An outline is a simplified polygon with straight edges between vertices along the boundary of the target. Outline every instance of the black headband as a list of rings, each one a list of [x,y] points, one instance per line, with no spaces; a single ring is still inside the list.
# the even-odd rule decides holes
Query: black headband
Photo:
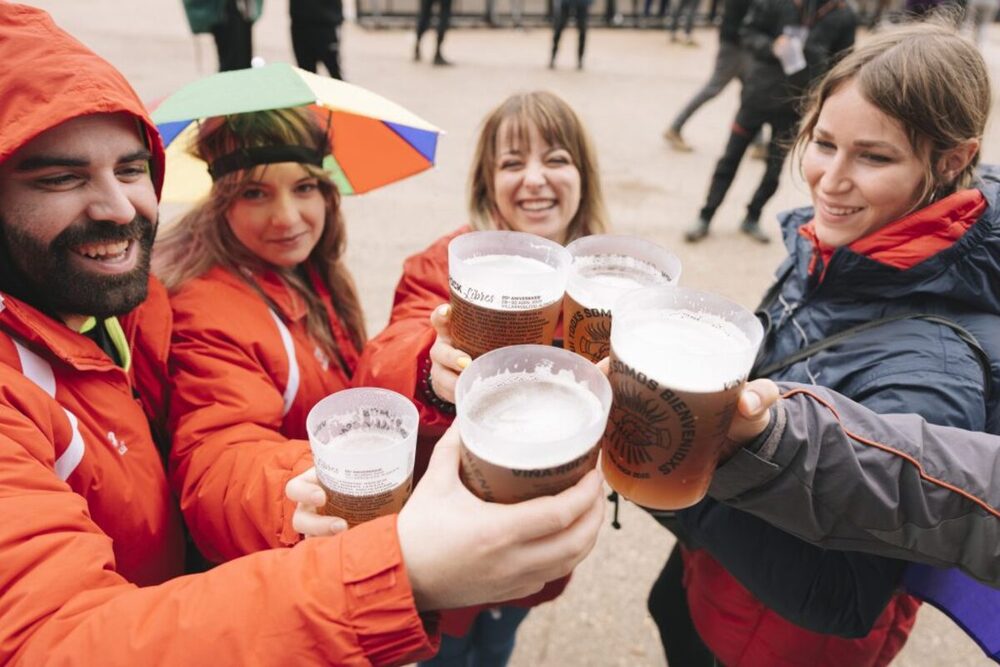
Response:
[[[217,181],[224,176],[236,171],[249,169],[264,164],[270,164],[288,162],[296,162],[321,167],[325,157],[322,151],[298,145],[244,147],[215,160],[209,165],[208,169],[213,181]]]

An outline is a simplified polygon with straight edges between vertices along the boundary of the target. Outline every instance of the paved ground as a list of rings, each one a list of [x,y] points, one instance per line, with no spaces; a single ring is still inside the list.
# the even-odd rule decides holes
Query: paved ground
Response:
[[[708,76],[715,51],[715,32],[697,31],[698,48],[670,45],[661,31],[591,30],[585,72],[574,71],[575,30],[567,30],[557,72],[546,69],[550,32],[472,29],[449,33],[445,53],[458,65],[444,70],[410,62],[414,37],[407,31],[365,31],[349,24],[344,30],[344,70],[349,79],[400,102],[448,131],[440,146],[438,169],[345,204],[350,236],[350,256],[373,332],[385,324],[402,259],[464,222],[464,189],[478,123],[489,109],[512,91],[545,88],[559,92],[575,106],[593,133],[599,153],[606,195],[617,231],[638,234],[676,250],[684,262],[683,283],[724,293],[749,306],[754,305],[783,253],[779,244],[761,248],[735,232],[745,204],[762,171],[762,162],[749,162],[742,170],[707,242],[691,248],[680,243],[680,232],[695,216],[736,105],[737,91],[732,87],[695,116],[684,132],[697,151],[683,156],[666,149],[659,135],[672,115]],[[621,531],[605,530],[593,555],[579,569],[566,594],[556,602],[535,610],[524,624],[513,663],[514,667],[580,665],[665,665],[665,661],[643,601],[672,543],[668,535],[634,507],[623,507]],[[111,0],[43,0],[33,3],[50,10],[61,24],[119,67],[147,100],[154,100],[216,67],[211,39],[190,37],[178,0],[149,0],[127,3]],[[940,614],[925,608],[909,644],[894,664],[898,667],[954,667],[990,664],[970,641]],[[292,60],[288,39],[287,0],[269,0],[255,33],[258,54],[270,61]],[[806,191],[786,172],[785,182],[765,212],[765,229],[776,234],[775,212],[807,201]],[[986,160],[1000,162],[1000,134],[993,124],[985,143]],[[1000,70],[1000,33],[994,31],[985,53],[994,73]]]

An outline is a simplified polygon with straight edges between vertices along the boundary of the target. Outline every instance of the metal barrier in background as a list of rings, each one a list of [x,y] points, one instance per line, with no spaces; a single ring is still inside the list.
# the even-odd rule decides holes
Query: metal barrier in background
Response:
[[[536,27],[552,25],[553,0],[452,0],[451,25],[457,27]],[[590,8],[591,26],[661,29],[670,25],[670,15],[676,0],[595,0]],[[364,27],[377,28],[397,28],[414,25],[419,12],[420,0],[356,0],[357,22]],[[721,0],[702,0],[696,16],[695,25],[712,24],[721,12]]]

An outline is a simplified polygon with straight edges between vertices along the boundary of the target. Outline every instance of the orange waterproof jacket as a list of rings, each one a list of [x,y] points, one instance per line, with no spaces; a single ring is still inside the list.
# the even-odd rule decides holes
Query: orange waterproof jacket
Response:
[[[290,478],[313,465],[305,425],[308,412],[319,399],[349,386],[358,355],[332,307],[329,295],[318,278],[312,283],[327,310],[340,358],[328,359],[310,338],[305,328],[306,303],[273,273],[237,275],[218,266],[201,277],[185,283],[171,299],[174,321],[170,358],[172,390],[170,421],[173,443],[171,458],[171,482],[180,499],[182,512],[201,552],[215,563],[271,547],[293,545],[301,538],[290,525],[294,504],[285,498],[284,487]]]
[[[420,437],[418,441],[417,474],[423,473],[434,443],[453,421],[453,415],[440,410],[426,397],[424,380],[429,368],[429,352],[437,335],[429,320],[434,309],[450,300],[448,275],[448,243],[458,235],[471,231],[471,227],[465,226],[439,239],[425,250],[404,261],[403,274],[396,288],[389,325],[365,346],[354,381],[357,386],[378,386],[388,388],[413,399],[420,413]],[[478,613],[486,607],[465,608],[441,613],[441,630],[448,635],[465,636]],[[561,594],[569,580],[568,576],[549,583],[538,593],[506,604],[524,607],[532,607],[555,598]]]
[[[434,644],[415,609],[391,515],[334,537],[311,540],[292,549],[262,552],[196,576],[178,577],[183,563],[181,524],[146,419],[162,415],[171,312],[162,286],[151,280],[148,301],[119,320],[131,346],[132,366],[124,372],[94,342],[10,295],[0,293],[0,513],[0,664],[29,665],[329,665],[400,664],[432,655]],[[137,97],[113,68],[56,28],[42,11],[0,1],[0,163],[34,136],[80,114],[126,111],[146,127],[152,127]],[[158,135],[150,133],[154,173],[163,172]]]

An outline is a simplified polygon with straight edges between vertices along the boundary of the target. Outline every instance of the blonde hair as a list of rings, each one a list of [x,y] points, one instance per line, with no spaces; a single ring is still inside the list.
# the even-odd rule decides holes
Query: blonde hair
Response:
[[[529,127],[534,126],[549,145],[563,148],[568,151],[581,176],[581,199],[577,212],[567,228],[566,243],[586,235],[605,233],[608,228],[608,219],[599,178],[597,162],[591,141],[581,121],[569,105],[555,94],[543,90],[512,95],[492,111],[484,120],[477,144],[470,174],[469,197],[470,221],[474,229],[483,230],[496,229],[500,223],[496,203],[494,178],[498,163],[497,142],[501,125],[510,119],[509,129],[520,143],[527,145]]]
[[[863,97],[886,115],[898,121],[907,135],[912,148],[917,154],[926,153],[923,192],[916,207],[971,185],[980,156],[979,150],[963,170],[949,180],[935,171],[935,165],[943,154],[970,140],[982,138],[990,111],[991,97],[989,75],[982,57],[976,47],[946,24],[947,18],[938,17],[929,21],[886,31],[864,41],[838,62],[810,93],[795,146],[800,166],[803,153],[811,138],[821,110],[827,99],[848,82],[854,82]]]
[[[154,249],[153,270],[171,292],[218,265],[245,279],[257,290],[256,284],[245,277],[244,271],[272,270],[292,289],[301,295],[307,303],[306,327],[310,335],[332,359],[339,357],[324,304],[305,278],[297,271],[268,265],[239,242],[225,218],[256,169],[248,169],[226,174],[214,182],[208,197],[159,235]],[[286,109],[250,113],[210,119],[202,124],[189,152],[208,163],[242,148],[293,145],[328,152],[328,138],[313,112],[305,109]],[[326,204],[326,217],[323,232],[306,261],[325,280],[335,310],[355,347],[360,350],[366,338],[363,315],[353,279],[342,259],[346,244],[345,226],[340,211],[339,192],[325,171],[303,163],[303,168],[317,178]]]

